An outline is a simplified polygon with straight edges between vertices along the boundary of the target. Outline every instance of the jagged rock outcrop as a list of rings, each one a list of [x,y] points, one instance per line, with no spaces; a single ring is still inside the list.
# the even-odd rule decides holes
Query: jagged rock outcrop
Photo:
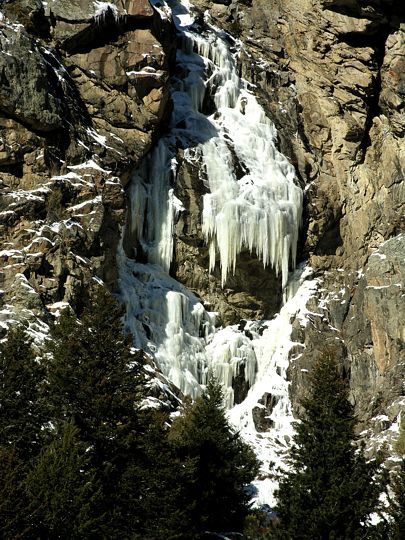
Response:
[[[131,0],[107,3],[78,0],[73,2],[28,0],[13,1],[3,0],[0,4],[1,15],[0,26],[0,229],[1,245],[0,285],[1,291],[0,320],[3,327],[12,318],[29,318],[32,324],[39,324],[64,301],[80,309],[81,295],[93,277],[103,280],[111,289],[117,285],[115,255],[126,210],[124,187],[132,170],[151,147],[161,125],[170,113],[168,77],[174,51],[173,31],[170,21],[162,19],[146,0]]]
[[[355,272],[337,271],[328,271],[322,274],[317,293],[308,305],[310,322],[303,328],[298,320],[294,322],[293,339],[304,344],[305,350],[300,345],[295,349],[296,357],[289,369],[295,406],[299,408],[299,396],[305,386],[306,375],[314,360],[326,347],[340,359],[350,379],[353,399],[362,428],[369,420],[391,411],[390,422],[385,426],[387,430],[402,408],[398,404],[403,404],[405,371],[404,366],[405,351],[404,344],[404,309],[405,237],[403,233],[386,241],[372,254],[363,270]]]
[[[258,85],[263,101],[276,123],[284,150],[290,157],[307,185],[308,219],[306,250],[311,254],[341,257],[341,263],[355,266],[363,263],[380,242],[401,230],[404,195],[400,185],[403,180],[404,84],[403,66],[404,58],[404,8],[391,1],[360,3],[354,0],[345,3],[320,1],[277,2],[269,9],[267,3],[257,0],[253,2],[234,2],[226,10],[214,3],[202,2],[202,9],[207,9],[232,31],[235,25],[246,46],[241,58],[243,74]],[[313,264],[323,266],[315,257]],[[388,191],[395,182],[398,186]],[[375,230],[373,239],[368,235]],[[355,260],[351,252],[357,252]]]

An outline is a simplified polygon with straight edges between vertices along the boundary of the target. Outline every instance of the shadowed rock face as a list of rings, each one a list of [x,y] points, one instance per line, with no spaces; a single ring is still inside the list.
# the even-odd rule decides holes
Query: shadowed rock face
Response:
[[[159,17],[146,0],[109,2],[112,7],[100,12],[100,3],[89,1],[50,1],[43,5],[39,0],[1,1],[0,66],[0,256],[1,320],[20,318],[46,320],[55,302],[67,302],[80,309],[81,296],[93,276],[98,276],[111,288],[115,288],[116,278],[115,254],[125,214],[126,204],[123,188],[129,175],[152,145],[160,127],[170,113],[168,75],[174,52],[173,32],[170,22]]]
[[[59,98],[61,92],[55,73],[37,46],[35,40],[26,34],[6,27],[0,37],[2,53],[0,60],[0,109],[6,115],[14,118],[19,122],[34,131],[43,132],[50,132],[61,129],[63,124],[64,108]]]

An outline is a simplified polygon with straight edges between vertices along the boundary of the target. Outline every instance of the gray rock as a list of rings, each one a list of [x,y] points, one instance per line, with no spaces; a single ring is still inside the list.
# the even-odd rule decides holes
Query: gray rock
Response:
[[[61,129],[63,125],[63,111],[61,100],[60,83],[56,72],[39,49],[35,41],[31,38],[21,29],[14,29],[9,27],[4,29],[0,37],[0,46],[2,54],[0,56],[0,110],[35,131],[42,132],[47,132]]]

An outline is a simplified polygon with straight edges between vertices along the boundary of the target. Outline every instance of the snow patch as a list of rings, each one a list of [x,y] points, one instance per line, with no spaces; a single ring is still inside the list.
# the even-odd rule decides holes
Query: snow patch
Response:
[[[111,172],[110,170],[104,169],[97,163],[93,160],[92,159],[83,163],[76,165],[67,166],[67,168],[73,171],[83,169],[87,169],[89,168],[97,170],[104,173],[110,174]]]

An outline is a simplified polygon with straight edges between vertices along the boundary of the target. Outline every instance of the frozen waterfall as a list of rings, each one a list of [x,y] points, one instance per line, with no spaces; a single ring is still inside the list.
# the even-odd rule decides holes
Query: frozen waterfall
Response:
[[[215,316],[207,313],[198,299],[169,276],[173,250],[173,230],[177,214],[184,208],[174,194],[177,170],[176,148],[184,148],[184,160],[197,161],[209,191],[203,198],[202,230],[209,247],[209,271],[220,261],[223,286],[229,272],[235,270],[238,254],[244,249],[253,250],[265,265],[269,264],[282,275],[283,288],[287,283],[289,264],[295,265],[296,246],[301,216],[302,192],[295,180],[294,168],[275,146],[276,132],[245,81],[239,77],[236,63],[237,47],[229,36],[207,23],[200,32],[185,4],[174,0],[168,4],[155,3],[162,17],[172,16],[178,31],[180,45],[177,55],[177,70],[170,83],[174,107],[169,129],[133,175],[130,186],[130,230],[134,243],[133,260],[125,257],[122,250],[119,255],[122,294],[129,308],[126,318],[128,329],[133,333],[136,345],[152,353],[163,372],[184,391],[194,396],[200,392],[200,385],[205,383],[208,371],[212,370],[225,385],[228,407],[234,404],[232,381],[241,373],[250,386],[254,383],[257,367],[257,358],[249,337],[242,332],[230,328],[214,332]],[[212,114],[204,114],[204,103],[211,100]],[[235,159],[242,174],[235,174]]]
[[[220,264],[223,287],[238,263],[238,255],[247,249],[280,274],[283,288],[288,289],[289,267],[294,267],[302,207],[302,191],[297,184],[293,167],[277,149],[275,128],[258,103],[248,83],[239,77],[237,67],[237,41],[207,22],[202,27],[194,19],[188,2],[153,0],[153,4],[162,17],[172,17],[178,31],[179,43],[176,74],[172,77],[171,91],[174,108],[168,131],[133,174],[129,190],[130,201],[128,234],[134,241],[131,259],[125,255],[122,242],[118,254],[121,296],[127,308],[124,324],[134,337],[135,346],[149,352],[163,373],[184,392],[197,397],[211,370],[223,384],[228,408],[233,408],[235,400],[233,383],[238,376],[243,377],[250,390],[245,400],[230,411],[231,418],[264,457],[263,473],[268,475],[277,455],[287,447],[292,431],[286,372],[290,348],[291,316],[303,309],[315,282],[302,279],[302,272],[292,277],[297,292],[273,321],[248,321],[244,327],[232,326],[219,329],[215,327],[215,314],[207,312],[199,299],[169,275],[173,254],[173,233],[178,213],[185,209],[175,195],[178,147],[184,149],[184,159],[197,163],[209,192],[203,197],[202,231],[209,249],[209,272]],[[274,403],[269,420],[274,428],[258,436],[252,417],[252,407],[259,406],[263,394],[271,395]],[[263,483],[258,486],[257,501],[266,502],[272,498]]]
[[[229,272],[235,270],[238,255],[244,248],[255,252],[265,266],[270,264],[278,274],[281,270],[283,287],[287,284],[289,261],[295,266],[296,248],[302,208],[302,190],[296,185],[294,168],[276,148],[276,130],[249,89],[249,84],[238,76],[236,61],[222,32],[213,27],[202,35],[195,33],[189,26],[183,27],[178,24],[182,34],[183,49],[178,56],[178,64],[187,75],[177,85],[180,90],[174,91],[174,102],[180,102],[182,106],[176,109],[174,114],[177,124],[182,121],[186,125],[191,118],[190,129],[198,132],[200,124],[203,128],[202,133],[210,131],[214,133],[197,147],[197,153],[186,150],[186,156],[190,159],[200,159],[210,193],[204,196],[204,206],[202,220],[203,232],[210,249],[210,271],[214,268],[218,258],[221,266],[223,286]],[[207,92],[215,104],[215,111],[211,116],[198,119]],[[244,174],[237,178],[234,166],[235,158]],[[189,98],[188,108],[184,106],[184,92]],[[207,120],[212,125],[210,130],[205,127]]]
[[[173,196],[173,190],[170,186],[172,175],[175,174],[176,161],[166,140],[161,139],[151,154],[147,156],[140,168],[133,175],[129,190],[131,204],[130,211],[130,227],[132,235],[137,238],[139,245],[136,251],[141,250],[149,263],[158,264],[168,273],[170,268],[173,250],[173,225],[177,210],[181,209],[181,203]],[[139,254],[135,252],[136,259]]]

